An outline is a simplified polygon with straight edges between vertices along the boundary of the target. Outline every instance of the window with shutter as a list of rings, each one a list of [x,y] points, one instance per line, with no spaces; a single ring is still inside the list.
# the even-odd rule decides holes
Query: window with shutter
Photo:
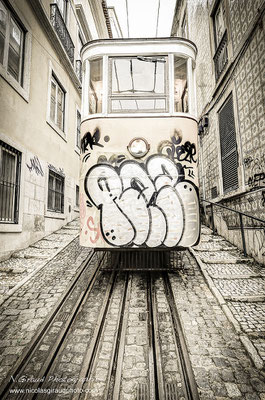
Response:
[[[233,99],[231,95],[222,107],[219,112],[219,129],[220,133],[221,153],[222,170],[223,180],[223,185],[224,193],[228,192],[238,187],[238,160],[237,147],[235,125],[233,107]]]

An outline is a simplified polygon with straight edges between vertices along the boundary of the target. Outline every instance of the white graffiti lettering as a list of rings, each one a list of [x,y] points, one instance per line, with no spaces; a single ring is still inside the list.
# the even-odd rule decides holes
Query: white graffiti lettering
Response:
[[[186,247],[196,244],[199,237],[200,224],[199,219],[199,205],[196,187],[192,182],[185,180],[174,162],[163,155],[150,156],[145,165],[132,160],[124,161],[121,166],[115,168],[109,164],[97,164],[90,168],[86,175],[85,182],[85,191],[91,203],[100,210],[100,224],[102,237],[110,246],[127,247],[133,247],[146,246],[151,248],[162,246],[168,247],[181,246]]]

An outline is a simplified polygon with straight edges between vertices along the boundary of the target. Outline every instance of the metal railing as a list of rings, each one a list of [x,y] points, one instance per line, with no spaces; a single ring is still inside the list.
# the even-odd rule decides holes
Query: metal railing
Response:
[[[60,11],[57,4],[55,3],[54,3],[50,5],[50,10],[51,14],[50,15],[51,23],[55,30],[64,48],[72,63],[73,65],[74,63],[74,45],[66,26]]]
[[[215,70],[216,80],[218,80],[228,61],[227,44],[227,32],[226,30],[219,44],[215,54],[213,58],[215,66]]]
[[[215,203],[211,201],[202,199],[201,201],[204,202],[209,203],[211,206],[211,221],[213,234],[215,234],[214,215],[213,206],[216,206],[230,211],[235,213],[239,215],[240,226],[242,242],[243,250],[245,256],[247,255],[246,246],[245,233],[244,231],[243,216],[262,223],[265,224],[265,220],[255,217],[240,211]]]

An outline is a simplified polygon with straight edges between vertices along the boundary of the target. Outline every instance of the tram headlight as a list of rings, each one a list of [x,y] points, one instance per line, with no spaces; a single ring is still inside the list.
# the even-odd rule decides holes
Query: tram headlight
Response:
[[[127,148],[131,155],[136,158],[140,158],[146,155],[150,149],[150,144],[143,138],[135,138],[131,140]]]

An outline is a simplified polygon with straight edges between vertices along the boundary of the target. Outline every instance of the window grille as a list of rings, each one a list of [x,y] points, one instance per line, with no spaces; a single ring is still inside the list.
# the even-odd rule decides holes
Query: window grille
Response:
[[[76,206],[79,207],[79,187],[80,186],[76,185]]]
[[[0,0],[0,62],[3,66],[14,79],[21,85],[23,84],[23,67],[25,31],[23,27],[19,22],[17,18],[12,11],[7,8],[4,4],[2,0]]]
[[[81,60],[76,60],[76,74],[80,82],[82,82],[82,65]]]
[[[217,197],[218,195],[217,186],[215,186],[211,188],[211,198],[213,199]]]
[[[215,45],[216,51],[213,59],[215,66],[215,72],[216,80],[218,80],[221,74],[225,68],[228,62],[228,55],[227,48],[228,40],[226,22],[226,14],[224,2],[225,1],[221,0],[218,5],[213,15],[212,14],[214,29],[214,33]]]
[[[0,223],[13,223],[17,224],[19,216],[19,202],[20,182],[21,160],[21,153],[17,150],[0,140]]]
[[[81,115],[79,111],[77,109],[77,124],[76,139],[76,145],[79,150],[80,148],[80,133],[81,119]]]
[[[64,177],[58,174],[51,170],[49,170],[48,192],[48,210],[63,213],[64,211]]]
[[[233,106],[233,99],[231,95],[219,112],[219,128],[220,132],[221,154],[222,165],[223,185],[224,193],[228,192],[238,187],[238,160],[237,147],[235,126]]]

